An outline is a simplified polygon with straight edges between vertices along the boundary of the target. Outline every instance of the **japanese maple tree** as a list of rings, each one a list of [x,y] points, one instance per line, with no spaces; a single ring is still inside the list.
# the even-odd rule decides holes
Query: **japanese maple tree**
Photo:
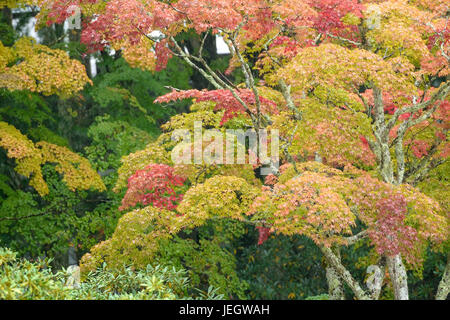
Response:
[[[315,241],[326,257],[329,270],[336,275],[330,283],[347,284],[358,299],[379,298],[386,267],[397,299],[408,299],[407,273],[404,261],[413,268],[420,263],[424,248],[430,243],[438,246],[447,240],[448,221],[442,208],[447,208],[415,188],[448,161],[449,90],[449,7],[445,1],[414,1],[398,0],[376,1],[338,0],[235,0],[161,1],[153,0],[57,1],[44,2],[40,18],[49,23],[65,21],[69,5],[80,5],[84,18],[82,39],[94,52],[108,46],[121,51],[123,56],[132,66],[158,71],[173,57],[181,59],[206,78],[215,90],[174,90],[156,100],[162,104],[183,98],[214,102],[214,109],[200,108],[201,116],[210,120],[217,114],[219,129],[239,123],[257,130],[264,128],[279,130],[285,173],[275,169],[262,188],[239,174],[217,170],[210,179],[191,179],[192,186],[185,194],[179,206],[156,205],[179,211],[182,215],[168,215],[178,227],[195,225],[218,216],[245,221],[249,213],[261,231],[260,243],[264,241],[268,231],[289,234],[303,234]],[[147,194],[150,182],[138,178],[153,171],[140,171],[159,158],[173,167],[165,154],[173,148],[161,139],[157,145],[125,160],[122,182],[131,176],[128,194]],[[378,257],[368,270],[375,270],[365,291],[340,261],[339,247],[352,244],[368,238]],[[214,35],[221,35],[233,55],[225,75],[208,64],[203,55],[205,39]],[[185,32],[195,32],[201,39],[198,49],[190,53],[183,45],[181,37]],[[436,294],[441,299],[447,296],[449,289],[449,264]],[[126,226],[120,225],[107,246],[127,240]],[[234,83],[229,77],[237,70],[243,75],[244,83]],[[162,194],[157,190],[144,205],[163,200]],[[156,220],[166,212],[147,209]],[[356,234],[356,220],[365,226]],[[198,173],[208,169],[192,166],[192,170]],[[175,230],[169,228],[163,237],[169,237]],[[144,211],[132,211],[130,215],[141,215]],[[310,160],[323,163],[314,167]]]

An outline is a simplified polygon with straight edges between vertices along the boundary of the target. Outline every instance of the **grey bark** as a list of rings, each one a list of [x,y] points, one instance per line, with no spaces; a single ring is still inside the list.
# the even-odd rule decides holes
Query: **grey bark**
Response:
[[[408,290],[407,277],[406,269],[402,261],[401,255],[398,254],[392,257],[387,257],[387,263],[394,291],[395,300],[408,300],[409,298]]]
[[[360,286],[359,284],[342,264],[337,256],[333,252],[330,248],[324,247],[319,247],[330,265],[335,269],[337,273],[350,288],[353,292],[358,300],[370,300],[370,297],[366,293]]]
[[[329,295],[329,299],[332,300],[345,300],[343,281],[334,267],[328,263],[327,262],[326,273],[326,277],[328,285]],[[339,249],[338,249],[334,251],[337,258],[340,263],[341,259]]]
[[[447,261],[446,268],[445,268],[443,276],[439,284],[438,289],[436,295],[436,300],[446,300],[450,292],[450,252],[447,257]]]
[[[328,285],[329,299],[332,300],[345,300],[344,289],[340,278],[338,274],[334,268],[330,266],[326,266],[326,277]]]
[[[374,300],[378,300],[378,299],[380,295],[384,279],[384,266],[372,265],[370,265],[367,269],[367,271],[366,271],[369,275],[366,281],[366,285],[370,291],[371,298]]]

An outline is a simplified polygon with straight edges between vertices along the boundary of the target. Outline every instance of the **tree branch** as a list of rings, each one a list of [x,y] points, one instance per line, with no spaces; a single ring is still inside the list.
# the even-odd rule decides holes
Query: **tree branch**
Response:
[[[405,108],[401,108],[397,109],[392,117],[387,124],[386,127],[389,131],[394,127],[399,117],[404,114],[408,113],[413,114],[420,110],[424,110],[425,109],[437,101],[445,98],[449,94],[450,90],[450,82],[446,82],[445,84],[441,86],[437,92],[427,101],[422,102],[417,104],[414,104],[410,106]]]
[[[370,297],[367,296],[366,292],[362,289],[358,283],[352,276],[349,272],[342,264],[339,260],[337,256],[333,253],[331,249],[327,247],[321,246],[320,248],[325,257],[330,265],[336,270],[339,275],[352,290],[358,300],[370,300]]]
[[[366,238],[368,235],[368,231],[366,230],[363,231],[353,236],[345,238],[344,239],[346,243],[346,246],[349,246],[354,244],[360,240]]]
[[[438,288],[436,295],[436,300],[446,300],[448,295],[450,292],[450,252],[447,257],[447,262],[446,267],[444,271],[444,273],[440,282]]]

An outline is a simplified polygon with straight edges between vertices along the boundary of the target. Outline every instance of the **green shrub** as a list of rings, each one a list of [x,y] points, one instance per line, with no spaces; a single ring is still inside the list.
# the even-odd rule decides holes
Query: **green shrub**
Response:
[[[7,300],[108,300],[145,300],[168,299],[222,299],[223,295],[218,294],[216,289],[209,287],[207,291],[198,290],[192,286],[186,270],[159,266],[149,266],[141,270],[135,270],[130,267],[125,267],[119,270],[109,270],[105,264],[97,270],[88,274],[85,280],[73,288],[65,285],[69,274],[64,269],[54,273],[48,265],[50,260],[42,260],[34,262],[23,259],[18,259],[16,253],[8,249],[0,248],[0,300]]]
[[[33,263],[27,260],[16,259],[16,253],[8,249],[0,248],[0,299],[5,300],[34,300],[43,299],[47,300],[58,299],[65,299],[69,291],[64,285],[64,278],[62,273],[52,273],[50,268],[46,267],[48,261],[42,260]]]

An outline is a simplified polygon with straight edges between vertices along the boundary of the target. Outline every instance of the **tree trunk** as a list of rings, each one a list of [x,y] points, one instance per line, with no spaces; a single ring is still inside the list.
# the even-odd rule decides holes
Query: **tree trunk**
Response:
[[[344,290],[342,282],[338,274],[334,268],[332,266],[328,265],[326,268],[326,277],[328,285],[329,299],[332,300],[345,300]]]
[[[370,265],[367,269],[366,273],[367,271],[368,276],[366,281],[366,285],[370,291],[371,298],[374,300],[378,300],[381,293],[381,291],[383,284],[385,273],[385,266],[381,263],[381,267],[378,265]]]
[[[447,261],[446,268],[445,268],[443,276],[439,284],[436,296],[436,300],[446,300],[448,295],[450,291],[450,252],[447,257]]]
[[[331,249],[324,246],[319,247],[326,258],[328,263],[332,266],[347,285],[351,288],[355,295],[358,300],[370,300],[370,298],[360,286],[356,280],[352,276],[348,271],[342,264],[340,260],[334,253]]]
[[[387,257],[387,262],[390,276],[394,291],[394,296],[396,300],[409,300],[407,277],[406,269],[402,261],[401,255],[399,254],[392,257]]]
[[[344,289],[342,280],[335,268],[327,261],[326,273],[326,277],[328,285],[329,295],[329,300],[345,300]],[[315,161],[321,163],[323,162],[320,155],[317,151],[315,154]],[[340,253],[338,249],[337,251],[333,251],[336,255],[339,262],[341,261]]]
[[[326,272],[326,277],[328,285],[329,295],[329,299],[332,300],[345,300],[343,281],[342,280],[335,268],[329,263],[327,263]],[[341,258],[339,248],[333,250],[333,251],[340,263],[341,262]]]

